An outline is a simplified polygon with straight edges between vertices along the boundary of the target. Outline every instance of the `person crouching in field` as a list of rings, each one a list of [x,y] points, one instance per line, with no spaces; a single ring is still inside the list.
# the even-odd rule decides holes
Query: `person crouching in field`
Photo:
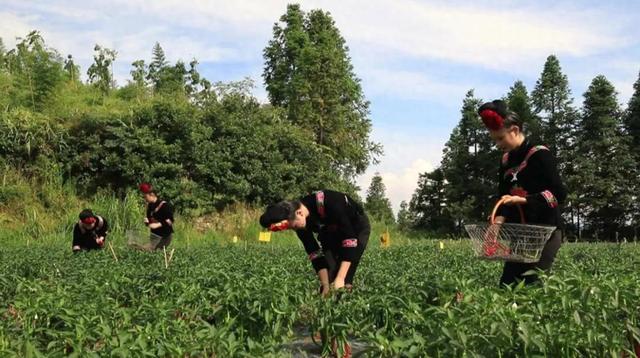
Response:
[[[73,231],[73,236],[72,249],[74,252],[85,251],[103,248],[108,232],[108,223],[103,217],[95,215],[90,209],[83,209],[79,215],[79,220],[75,225]]]
[[[317,274],[321,284],[320,292],[323,296],[329,293],[331,284],[337,289],[344,288],[351,289],[356,271],[369,239],[370,233],[370,225],[369,220],[361,205],[346,194],[329,190],[323,190],[304,197],[298,200],[284,201],[268,206],[260,219],[260,225],[272,231],[279,231],[288,229],[295,230],[304,247],[310,261]],[[314,233],[318,233],[317,240]]]
[[[146,203],[146,215],[144,219],[144,224],[150,228],[150,245],[144,249],[151,250],[159,250],[169,246],[172,240],[174,220],[173,208],[171,204],[167,201],[159,199],[151,184],[142,183],[139,188],[143,195]]]
[[[567,196],[567,190],[560,177],[554,156],[549,149],[540,145],[535,145],[526,139],[523,130],[523,123],[517,115],[509,110],[504,102],[499,99],[484,104],[479,108],[478,112],[491,137],[499,149],[504,152],[499,169],[499,193],[504,202],[497,212],[495,222],[499,224],[507,222],[520,223],[520,214],[517,206],[521,206],[527,224],[539,224],[553,226],[557,228],[544,247],[539,262],[529,263],[506,262],[500,281],[501,285],[506,285],[523,280],[528,284],[538,280],[537,275],[524,275],[527,271],[538,269],[549,271],[562,242],[562,222],[560,208]]]

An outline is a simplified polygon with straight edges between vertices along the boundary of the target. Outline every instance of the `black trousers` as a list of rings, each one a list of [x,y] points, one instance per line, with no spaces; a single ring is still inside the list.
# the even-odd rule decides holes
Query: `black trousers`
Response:
[[[327,262],[330,282],[334,282],[341,264],[344,260],[340,253],[340,247],[342,240],[348,238],[336,237],[338,230],[324,229],[317,235],[320,242]],[[368,217],[364,214],[358,217],[354,226],[358,241],[356,258],[352,261],[345,279],[345,285],[352,285],[357,268],[368,243],[371,229]]]
[[[545,245],[542,252],[540,261],[535,263],[528,263],[506,262],[503,271],[500,281],[500,285],[507,285],[524,280],[527,285],[535,282],[539,279],[537,274],[524,276],[522,275],[529,270],[538,270],[549,271],[555,259],[557,253],[562,243],[562,234],[561,230],[556,230],[552,235]]]

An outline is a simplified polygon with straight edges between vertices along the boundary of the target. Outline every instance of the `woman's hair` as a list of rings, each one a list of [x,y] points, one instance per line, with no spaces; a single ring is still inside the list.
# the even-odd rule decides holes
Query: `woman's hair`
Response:
[[[93,218],[94,216],[94,212],[93,214],[92,210],[87,208],[87,209],[82,210],[79,215],[79,219],[81,220],[85,220],[89,218]]]
[[[294,200],[292,201],[281,201],[275,204],[270,205],[266,208],[264,213],[260,216],[260,223],[262,227],[267,228],[272,224],[280,222],[283,220],[295,220],[295,212],[300,208],[302,204],[299,200]]]
[[[486,127],[491,130],[498,130],[504,128],[509,128],[515,125],[522,131],[523,129],[523,122],[515,112],[509,110],[507,104],[501,100],[495,100],[490,102],[485,103],[478,109],[478,113]]]

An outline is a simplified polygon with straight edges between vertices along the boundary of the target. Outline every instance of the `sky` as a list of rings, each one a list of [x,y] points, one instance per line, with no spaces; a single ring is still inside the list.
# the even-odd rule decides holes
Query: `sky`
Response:
[[[582,105],[582,96],[595,76],[603,73],[615,86],[622,106],[626,105],[640,70],[640,1],[545,0],[528,1],[309,0],[299,2],[304,10],[321,9],[330,12],[347,44],[356,75],[361,79],[365,96],[371,103],[372,139],[384,145],[385,154],[358,179],[363,197],[374,173],[381,174],[394,209],[404,200],[409,201],[416,187],[419,174],[432,170],[439,165],[443,147],[459,119],[462,100],[468,90],[473,89],[477,97],[490,100],[503,96],[516,80],[522,80],[529,90],[533,89],[548,55],[558,56],[564,73],[568,76],[576,106]],[[205,0],[160,0],[148,1],[126,0],[0,0],[0,36],[8,48],[15,46],[16,37],[24,37],[32,30],[39,30],[47,43],[63,55],[72,54],[84,74],[91,63],[95,43],[118,51],[114,72],[119,85],[127,84],[132,61],[140,59],[149,61],[154,43],[159,41],[170,61],[198,59],[200,73],[211,81],[233,81],[251,77],[255,82],[254,95],[262,101],[268,100],[261,76],[264,64],[262,51],[272,36],[272,29],[290,1],[270,0],[239,1]]]

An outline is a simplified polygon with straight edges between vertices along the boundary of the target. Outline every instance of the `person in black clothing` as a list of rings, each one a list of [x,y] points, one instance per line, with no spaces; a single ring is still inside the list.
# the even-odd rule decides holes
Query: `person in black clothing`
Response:
[[[75,225],[73,231],[73,236],[72,249],[74,252],[101,249],[104,245],[109,229],[107,221],[103,217],[95,215],[90,209],[84,209],[79,215],[79,220]]]
[[[550,269],[562,242],[562,221],[560,208],[567,196],[567,190],[560,177],[554,156],[546,147],[529,143],[523,132],[523,123],[514,112],[509,111],[506,104],[501,99],[483,104],[477,111],[498,148],[504,152],[499,169],[499,195],[506,200],[496,214],[496,223],[512,222],[517,224],[521,221],[518,206],[522,207],[526,223],[555,226],[557,228],[544,246],[540,261],[536,263],[524,263],[506,262],[499,283],[506,285],[522,280],[529,284],[538,280],[537,275],[524,275],[527,271],[538,269],[546,271]]]
[[[319,278],[321,285],[320,293],[324,295],[328,294],[331,282],[336,289],[344,287],[351,290],[355,273],[368,242],[370,231],[369,220],[361,205],[346,194],[330,190],[322,190],[293,201],[284,201],[268,206],[260,219],[260,225],[273,231],[290,229],[295,230],[304,247],[309,259]],[[313,233],[318,233],[317,241]]]
[[[145,225],[149,227],[150,231],[150,245],[146,249],[155,250],[162,249],[170,245],[174,231],[173,226],[174,222],[173,207],[169,202],[159,199],[151,184],[142,183],[139,188],[144,195],[144,199],[147,204],[146,209],[146,215],[144,221]]]

